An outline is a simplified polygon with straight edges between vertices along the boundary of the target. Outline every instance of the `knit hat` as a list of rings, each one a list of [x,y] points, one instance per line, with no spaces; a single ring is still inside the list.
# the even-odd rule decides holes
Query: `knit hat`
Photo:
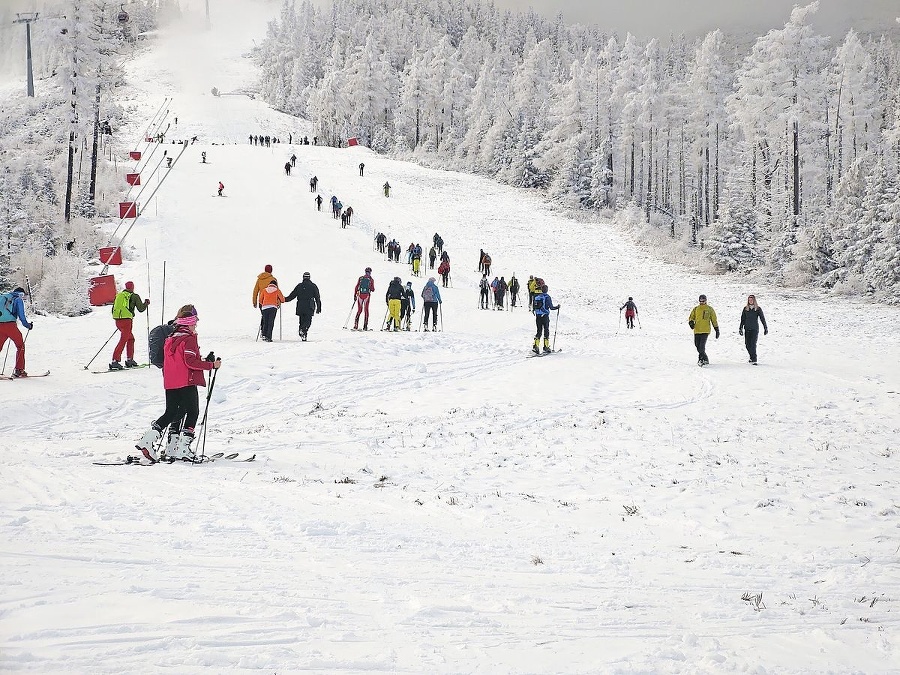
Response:
[[[406,284],[407,287],[411,287],[412,286],[412,282],[411,281],[407,281]]]
[[[311,276],[309,272],[304,272],[303,275],[303,280],[310,279]]]
[[[19,293],[24,294],[25,292],[25,290],[21,287],[16,287],[13,292],[14,293]]]
[[[707,300],[707,296],[705,294],[701,294],[699,297],[700,302],[701,301],[703,301]]]
[[[436,280],[436,278],[434,277],[429,277],[428,281],[432,283],[434,283]]]
[[[125,289],[131,291],[133,291],[135,286],[133,281],[127,281],[125,284]]]
[[[267,273],[272,273],[273,269],[272,265],[265,265],[264,271]]]

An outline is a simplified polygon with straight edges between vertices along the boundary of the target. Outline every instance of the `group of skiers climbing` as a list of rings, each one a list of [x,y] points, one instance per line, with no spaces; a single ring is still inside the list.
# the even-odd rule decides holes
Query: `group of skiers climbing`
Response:
[[[387,308],[383,330],[411,330],[412,317],[416,309],[415,293],[410,280],[404,285],[400,276],[395,276],[389,283],[385,296]],[[353,330],[359,330],[359,319],[363,318],[363,330],[369,330],[369,309],[371,296],[376,291],[371,267],[367,267],[357,281],[354,291],[354,301],[356,309]],[[430,277],[421,291],[424,311],[423,329],[426,333],[430,322],[433,331],[437,330],[439,314],[438,310],[442,300],[434,277]]]
[[[511,308],[515,308],[519,300],[518,295],[520,288],[518,280],[513,273],[508,283],[503,276],[495,277],[493,281],[488,281],[487,273],[483,273],[479,285],[479,309],[490,309],[489,295],[493,294],[493,309],[498,310],[502,310],[506,309],[507,297]]]

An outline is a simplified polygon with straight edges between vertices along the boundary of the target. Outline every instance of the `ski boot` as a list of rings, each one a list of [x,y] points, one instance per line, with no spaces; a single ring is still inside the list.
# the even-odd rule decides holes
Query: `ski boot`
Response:
[[[119,361],[115,361],[110,362],[108,368],[110,370],[122,370],[124,369],[122,365]]]
[[[125,361],[125,368],[134,368],[139,366],[139,364],[132,358],[130,358]]]
[[[549,340],[545,338],[544,340],[543,349],[543,353],[547,354],[548,353],[552,353],[550,346]]]
[[[172,451],[169,457],[176,460],[181,460],[191,462],[195,461],[196,457],[190,446],[194,439],[194,430],[182,430]]]
[[[146,458],[155,463],[158,459],[155,448],[161,437],[161,430],[155,424],[147,431],[139,442],[135,444],[136,449],[140,451]]]
[[[28,377],[28,373],[23,369],[21,369],[17,368],[13,370],[12,377],[15,378],[24,378]]]
[[[538,355],[540,354],[539,345],[539,340],[536,338],[533,345],[532,350],[534,354]]]

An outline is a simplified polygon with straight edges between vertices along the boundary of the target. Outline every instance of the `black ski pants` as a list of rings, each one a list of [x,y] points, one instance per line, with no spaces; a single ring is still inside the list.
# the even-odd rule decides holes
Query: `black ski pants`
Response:
[[[313,315],[312,313],[305,313],[299,315],[299,332],[301,336],[307,334],[311,326]]]
[[[274,327],[275,319],[278,309],[277,307],[268,307],[261,310],[261,334],[264,339],[271,341]]]
[[[173,425],[171,432],[177,431],[183,419],[183,424],[180,428],[187,430],[193,430],[199,417],[199,403],[198,386],[190,385],[182,388],[165,390],[166,408],[162,416],[155,421],[154,426],[162,432],[168,425]]]
[[[438,315],[438,302],[424,302],[424,318],[423,322],[426,329],[429,323],[429,317],[431,314],[432,320],[432,325],[433,329],[437,329]]]
[[[757,343],[759,334],[759,330],[749,330],[745,329],[744,332],[745,345],[751,362],[757,362]]]
[[[705,350],[707,341],[709,337],[709,333],[695,333],[694,338],[695,346],[697,350],[699,360],[708,361],[708,357]]]
[[[481,289],[480,296],[480,307],[484,309],[488,309],[488,299],[489,297],[487,289]]]
[[[549,330],[550,318],[549,314],[535,316],[537,330],[536,332],[535,339],[539,339],[542,333],[545,340],[549,338]]]

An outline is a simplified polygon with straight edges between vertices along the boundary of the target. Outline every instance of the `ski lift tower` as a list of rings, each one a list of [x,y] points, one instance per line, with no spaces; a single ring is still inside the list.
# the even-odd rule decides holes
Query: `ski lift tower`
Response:
[[[32,57],[31,34],[30,24],[38,19],[38,13],[16,13],[17,18],[12,23],[25,23],[26,27],[26,49],[27,83],[27,97],[34,97],[34,87]]]

